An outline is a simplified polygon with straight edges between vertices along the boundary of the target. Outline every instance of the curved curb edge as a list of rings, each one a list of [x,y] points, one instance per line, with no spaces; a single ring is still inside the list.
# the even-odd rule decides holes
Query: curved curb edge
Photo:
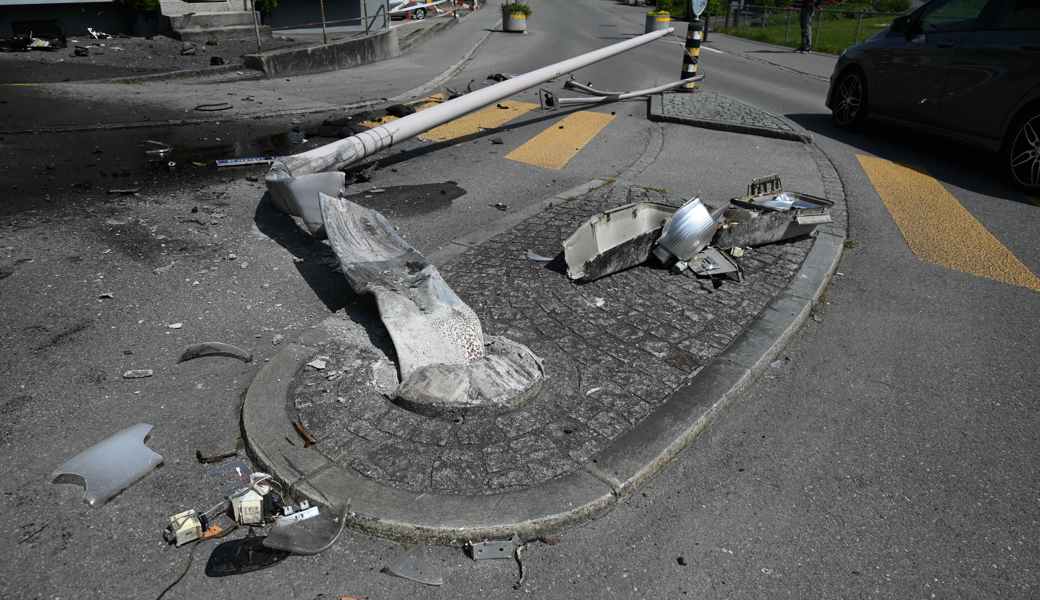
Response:
[[[381,484],[335,465],[314,448],[304,448],[287,415],[286,400],[295,375],[317,351],[315,346],[333,335],[338,317],[332,317],[303,334],[299,344],[288,344],[259,372],[247,391],[242,412],[242,429],[247,448],[259,465],[309,499],[329,504],[350,499],[350,525],[356,529],[393,539],[453,544],[468,540],[510,537],[514,532],[527,540],[600,516],[651,479],[712,423],[713,419],[751,384],[801,326],[829,282],[841,256],[847,227],[844,191],[834,166],[818,146],[806,145],[817,164],[829,199],[835,200],[835,222],[820,229],[815,242],[789,286],[778,294],[733,344],[638,425],[621,436],[580,470],[526,489],[494,495],[470,496],[410,492]],[[596,180],[532,206],[531,211],[553,201],[578,196],[608,182]],[[435,255],[445,261],[477,241],[460,238]]]

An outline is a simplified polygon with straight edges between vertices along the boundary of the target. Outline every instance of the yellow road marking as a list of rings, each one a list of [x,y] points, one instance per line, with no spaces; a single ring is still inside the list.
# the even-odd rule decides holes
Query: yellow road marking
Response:
[[[945,267],[1014,285],[1040,291],[1040,279],[1026,266],[949,193],[941,183],[928,175],[880,158],[864,155],[857,155],[858,160],[896,223],[912,252],[922,259]]]
[[[433,129],[420,136],[420,139],[437,142],[450,140],[477,133],[483,129],[491,129],[503,126],[511,120],[539,107],[537,104],[515,101],[505,101],[454,120]]]
[[[438,93],[427,97],[412,107],[418,112],[428,109],[441,103],[445,100],[445,95]],[[364,121],[359,124],[363,127],[371,129],[377,126],[397,120],[399,118],[391,115],[386,115],[378,119]]]
[[[572,114],[559,121],[507,155],[506,158],[516,161],[541,167],[558,170],[562,168],[605,127],[616,117],[604,113],[581,111]]]

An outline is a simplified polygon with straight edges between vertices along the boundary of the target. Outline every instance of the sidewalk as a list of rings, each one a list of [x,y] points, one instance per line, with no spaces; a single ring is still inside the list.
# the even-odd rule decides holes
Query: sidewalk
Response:
[[[766,63],[824,80],[828,81],[838,58],[833,55],[814,52],[800,53],[783,46],[774,45],[719,33],[711,32],[706,47],[728,53],[742,56],[748,59]]]

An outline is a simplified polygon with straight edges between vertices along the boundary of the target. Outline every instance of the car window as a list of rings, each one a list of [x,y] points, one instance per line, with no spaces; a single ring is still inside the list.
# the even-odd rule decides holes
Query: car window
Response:
[[[979,17],[989,0],[949,0],[945,2],[937,2],[934,7],[927,11],[921,19],[921,29],[925,33],[964,31],[970,31],[976,29],[977,21]]]
[[[1005,0],[991,28],[1003,30],[1040,30],[1040,0]]]

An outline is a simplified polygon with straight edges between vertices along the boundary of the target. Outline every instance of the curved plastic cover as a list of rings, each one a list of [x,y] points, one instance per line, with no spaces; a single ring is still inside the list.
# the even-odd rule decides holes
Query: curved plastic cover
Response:
[[[85,487],[84,500],[91,506],[101,505],[142,478],[163,462],[163,457],[149,449],[144,443],[153,427],[149,424],[140,423],[127,428],[92,446],[67,461],[52,474],[52,483],[80,483]]]

